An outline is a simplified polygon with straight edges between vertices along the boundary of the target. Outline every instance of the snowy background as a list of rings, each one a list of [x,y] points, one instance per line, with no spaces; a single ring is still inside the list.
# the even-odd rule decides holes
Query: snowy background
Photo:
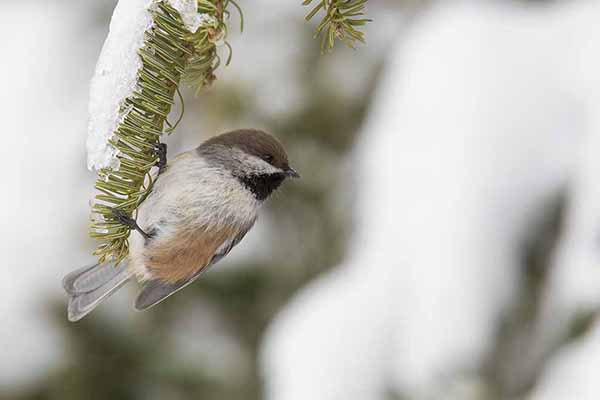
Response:
[[[377,21],[366,29],[369,45],[354,52],[340,48],[331,56],[320,56],[299,2],[242,1],[247,23],[243,36],[233,32],[234,64],[220,72],[214,87],[197,98],[187,95],[185,120],[169,141],[171,154],[191,148],[210,135],[243,126],[265,128],[283,138],[303,179],[284,186],[270,203],[253,233],[219,266],[201,282],[148,313],[134,313],[130,307],[135,288],[123,291],[79,324],[67,324],[60,280],[67,271],[93,261],[94,242],[87,237],[88,212],[94,177],[85,167],[88,83],[106,34],[115,1],[26,0],[3,4],[0,30],[2,91],[0,109],[6,133],[0,155],[6,169],[0,205],[0,254],[4,254],[4,276],[0,281],[0,399],[208,399],[327,400],[474,399],[583,400],[600,398],[600,202],[600,50],[600,4],[596,1],[370,1],[369,13]]]

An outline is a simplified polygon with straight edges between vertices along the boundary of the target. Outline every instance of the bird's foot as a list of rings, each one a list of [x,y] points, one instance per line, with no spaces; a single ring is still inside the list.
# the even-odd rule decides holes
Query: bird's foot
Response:
[[[155,165],[159,168],[159,174],[163,172],[166,168],[167,164],[167,144],[165,143],[157,143],[155,146],[155,150],[158,159]]]
[[[151,235],[148,234],[139,227],[136,220],[131,217],[124,211],[114,207],[113,212],[114,215],[121,224],[127,226],[131,230],[135,230],[139,232],[145,239],[151,239]]]

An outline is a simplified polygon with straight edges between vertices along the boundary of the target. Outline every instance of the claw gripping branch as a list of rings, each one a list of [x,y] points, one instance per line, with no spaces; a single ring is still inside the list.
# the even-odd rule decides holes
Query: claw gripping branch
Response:
[[[90,235],[101,242],[93,254],[98,256],[100,262],[112,261],[118,264],[128,255],[130,227],[122,223],[123,215],[132,218],[140,205],[151,191],[154,179],[150,171],[159,160],[160,138],[164,132],[170,133],[177,123],[172,125],[166,120],[173,106],[175,93],[179,93],[178,87],[182,79],[199,89],[215,80],[214,72],[220,63],[216,45],[225,38],[227,30],[225,21],[228,14],[227,7],[231,4],[240,9],[232,0],[198,0],[198,16],[201,20],[194,34],[187,29],[182,16],[169,0],[149,1],[152,24],[145,32],[144,43],[138,52],[142,65],[138,72],[135,90],[121,103],[119,123],[108,143],[116,150],[116,164],[100,169],[95,187],[99,191],[92,206]]]

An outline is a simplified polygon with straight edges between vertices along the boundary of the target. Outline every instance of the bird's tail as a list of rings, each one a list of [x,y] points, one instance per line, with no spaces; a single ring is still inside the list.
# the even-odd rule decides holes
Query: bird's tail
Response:
[[[114,293],[130,279],[131,273],[123,266],[118,267],[111,264],[97,264],[90,267],[85,267],[74,271],[65,276],[63,280],[63,286],[69,296],[68,305],[68,319],[73,322],[81,319],[92,311],[105,299]]]

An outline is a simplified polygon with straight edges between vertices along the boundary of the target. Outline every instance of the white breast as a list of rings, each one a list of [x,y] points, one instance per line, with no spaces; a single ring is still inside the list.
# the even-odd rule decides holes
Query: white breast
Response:
[[[183,228],[193,230],[220,227],[224,225],[233,226],[250,226],[256,218],[261,202],[234,177],[228,171],[210,165],[194,151],[180,155],[168,164],[168,168],[157,180],[150,195],[139,209],[137,219],[139,226],[147,233],[155,229],[156,240],[166,240],[178,230]],[[130,267],[142,278],[148,278],[142,257],[145,240],[138,232],[132,232],[130,238]]]

